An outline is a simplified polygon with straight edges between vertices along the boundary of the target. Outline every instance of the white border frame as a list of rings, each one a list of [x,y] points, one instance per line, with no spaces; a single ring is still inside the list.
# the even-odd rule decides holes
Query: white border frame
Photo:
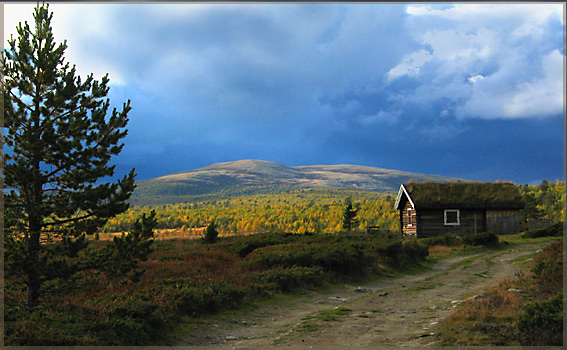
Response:
[[[444,212],[444,225],[449,226],[460,226],[460,209],[445,209]],[[447,213],[449,212],[456,212],[457,214],[457,222],[455,223],[448,223],[447,220]]]

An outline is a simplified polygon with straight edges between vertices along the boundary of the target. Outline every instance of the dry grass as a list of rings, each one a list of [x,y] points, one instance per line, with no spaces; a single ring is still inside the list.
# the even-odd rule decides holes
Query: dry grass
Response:
[[[459,305],[458,309],[444,321],[439,333],[442,333],[440,341],[444,345],[462,346],[477,345],[501,345],[516,346],[521,344],[515,339],[515,321],[522,312],[525,301],[524,294],[507,290],[511,288],[517,288],[509,279],[500,283],[499,287],[482,294],[480,298],[468,300]]]
[[[561,264],[563,260],[562,243],[553,243],[541,251],[532,263],[531,270],[528,274],[521,270],[516,273],[514,278],[504,280],[496,287],[487,291],[481,291],[478,298],[468,300],[460,304],[454,313],[444,320],[437,329],[439,345],[464,346],[493,346],[497,345],[516,346],[521,346],[521,335],[516,326],[520,316],[524,314],[525,306],[536,301],[546,300],[563,291],[563,278]]]
[[[454,251],[455,247],[451,247],[440,245],[436,245],[434,246],[430,246],[429,248],[429,252],[430,256],[441,256],[446,255],[453,251]]]

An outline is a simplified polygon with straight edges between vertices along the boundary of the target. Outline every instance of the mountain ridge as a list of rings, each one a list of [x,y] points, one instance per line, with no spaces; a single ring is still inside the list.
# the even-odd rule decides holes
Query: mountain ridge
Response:
[[[277,193],[303,189],[339,189],[388,193],[395,193],[401,184],[413,180],[421,182],[425,181],[442,182],[469,181],[460,178],[437,175],[425,174],[352,164],[293,166],[287,166],[277,163],[263,160],[251,159],[212,164],[198,169],[188,170],[140,181],[132,197],[131,203],[135,204],[146,203],[170,203],[190,201],[196,196],[215,196],[220,198],[232,195],[260,193]]]

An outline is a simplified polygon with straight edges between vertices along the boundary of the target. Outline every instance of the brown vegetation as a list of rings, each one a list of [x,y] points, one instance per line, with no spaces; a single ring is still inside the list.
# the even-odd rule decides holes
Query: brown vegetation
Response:
[[[526,313],[531,309],[540,307],[533,303],[552,300],[554,296],[559,298],[561,307],[563,303],[563,267],[564,255],[562,242],[557,242],[548,246],[537,254],[533,260],[528,264],[529,272],[517,271],[515,278],[503,280],[497,287],[490,290],[480,291],[477,297],[468,300],[459,305],[458,310],[444,320],[438,330],[438,339],[441,345],[463,346],[472,345],[504,345],[509,346],[532,345],[548,346],[553,345],[563,345],[563,322],[554,321],[558,315],[563,315],[563,308],[548,310],[536,320],[533,315],[526,318]]]
[[[215,244],[204,244],[199,240],[177,239],[156,241],[149,259],[138,264],[145,272],[137,283],[128,278],[111,276],[94,270],[83,272],[71,280],[56,280],[46,284],[41,308],[30,312],[24,308],[26,298],[21,279],[13,278],[6,281],[6,342],[10,345],[142,345],[163,342],[163,334],[183,316],[198,316],[238,307],[250,300],[304,287],[312,287],[332,281],[383,273],[385,269],[402,269],[417,264],[427,256],[427,249],[412,242],[402,243],[398,240],[389,240],[379,236],[266,234],[225,238]],[[92,243],[92,248],[102,248],[110,242],[100,241]]]

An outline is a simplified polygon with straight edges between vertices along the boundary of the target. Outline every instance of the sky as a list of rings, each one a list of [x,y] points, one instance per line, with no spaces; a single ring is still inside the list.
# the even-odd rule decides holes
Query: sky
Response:
[[[124,151],[113,160],[121,177],[134,167],[140,180],[218,163],[246,159],[260,159],[291,166],[326,164],[353,164],[456,177],[479,181],[508,181],[531,184],[564,179],[565,51],[564,3],[400,4],[344,4],[192,3],[154,4],[129,2],[98,4],[67,3],[50,5],[56,42],[67,40],[66,61],[74,64],[82,77],[92,72],[97,80],[109,73],[111,105],[119,108],[130,98],[132,107]],[[4,4],[4,43],[13,34],[19,21],[33,23],[33,3]]]

